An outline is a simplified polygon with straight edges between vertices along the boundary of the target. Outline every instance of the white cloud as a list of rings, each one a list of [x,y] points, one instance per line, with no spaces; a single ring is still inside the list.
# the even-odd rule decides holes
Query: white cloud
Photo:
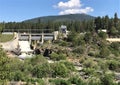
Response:
[[[80,0],[70,0],[67,2],[62,2],[62,1],[58,3],[58,4],[54,7],[60,9],[60,14],[59,12],[60,15],[69,14],[83,13],[88,14],[86,13],[90,12],[94,11],[94,9],[90,7],[88,7],[82,8],[83,5],[82,4]]]
[[[80,2],[80,0],[70,0],[67,2],[59,2],[57,6],[58,8],[63,9],[76,8],[83,6],[82,5]]]
[[[59,13],[61,15],[67,14],[71,14],[82,13],[87,14],[88,12],[92,12],[94,10],[90,7],[87,7],[83,9],[76,9],[78,8],[74,9],[68,9],[64,10]]]

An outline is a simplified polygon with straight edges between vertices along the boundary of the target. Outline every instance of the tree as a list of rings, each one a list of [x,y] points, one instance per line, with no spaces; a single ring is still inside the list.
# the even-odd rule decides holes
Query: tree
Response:
[[[114,15],[114,25],[117,29],[117,25],[119,20],[116,12]]]
[[[107,34],[106,33],[101,31],[101,32],[98,33],[98,34],[100,38],[105,39],[107,38]]]
[[[97,19],[96,17],[94,22],[95,24],[95,28],[96,32],[100,29],[102,25],[101,24],[101,17],[97,17]]]
[[[0,24],[0,34],[2,32],[3,28],[3,24],[1,22]]]
[[[112,26],[109,31],[110,36],[114,36],[117,35],[118,31],[117,30],[114,26]]]
[[[104,28],[108,30],[109,28],[109,18],[106,14],[105,19],[105,23]]]

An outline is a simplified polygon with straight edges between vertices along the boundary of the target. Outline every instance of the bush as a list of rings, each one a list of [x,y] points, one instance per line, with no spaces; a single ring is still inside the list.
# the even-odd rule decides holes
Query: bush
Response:
[[[77,33],[75,32],[70,32],[67,38],[68,43],[69,42],[73,42],[76,37],[77,37]]]
[[[66,56],[65,55],[61,53],[60,55],[59,53],[59,60],[65,60],[66,58]]]
[[[83,64],[84,67],[87,68],[96,68],[97,70],[98,66],[96,62],[95,62],[91,59],[87,59]]]
[[[79,47],[73,50],[74,53],[83,54],[84,54],[85,48],[81,46],[82,47]]]
[[[51,82],[55,84],[56,85],[71,85],[70,82],[66,81],[68,80],[58,79],[54,79],[56,80],[48,80]]]
[[[77,76],[76,77],[72,77],[69,79],[67,80],[70,82],[72,83],[70,84],[77,84],[79,79]]]
[[[113,80],[113,75],[111,74],[106,74],[100,78],[101,82],[101,85],[114,85]]]
[[[90,80],[88,83],[88,85],[102,85],[99,83],[101,82],[95,79],[94,80]]]
[[[45,85],[45,83],[42,79],[38,79],[36,80],[39,85]]]
[[[55,60],[53,61],[65,60],[66,58],[66,56],[64,54],[60,53],[61,54],[53,53],[51,54],[50,55],[50,59]]]
[[[104,71],[108,70],[108,64],[104,61],[100,60],[98,63],[98,66],[100,66],[100,69]]]
[[[91,43],[92,41],[92,33],[88,32],[90,33],[86,33],[84,39],[86,43]]]
[[[73,76],[75,77],[71,77],[70,79],[67,80],[72,84],[79,85],[86,85],[86,83],[77,76]]]
[[[91,68],[84,68],[83,70],[85,73],[85,75],[92,75],[94,73],[95,69]]]
[[[45,84],[44,80],[37,78],[39,79],[31,78],[27,81],[27,84],[25,85],[37,85],[34,83],[38,83],[38,85],[45,85]]]
[[[18,81],[22,80],[23,81],[25,77],[23,73],[19,71],[18,71],[14,73],[14,77],[12,78],[16,81]]]
[[[107,34],[106,33],[101,31],[101,32],[98,33],[98,34],[100,38],[105,39],[107,38]]]
[[[120,43],[116,42],[112,42],[114,43],[111,43],[110,47],[114,49],[115,50],[119,50],[120,48]]]
[[[89,51],[88,56],[95,56],[95,53],[91,52],[90,53]]]
[[[59,60],[59,55],[57,53],[54,53],[50,54],[50,59],[55,60],[53,61]]]
[[[33,76],[37,77],[37,78],[50,77],[52,76],[52,69],[48,63],[43,63],[45,64],[37,65],[36,65],[32,71]]]
[[[6,80],[0,80],[0,85],[7,85],[8,81]]]
[[[110,52],[110,51],[107,47],[103,47],[100,51],[99,57],[102,58],[107,58],[109,56]]]
[[[68,70],[72,72],[73,71],[75,71],[75,68],[73,63],[66,61],[64,62],[60,62],[63,63],[65,65]]]
[[[58,44],[61,46],[67,46],[69,44],[67,42],[63,41],[62,41]]]
[[[111,70],[115,71],[120,72],[120,63],[114,60],[113,60],[109,62],[108,63],[109,67],[107,67]]]
[[[47,63],[47,60],[45,59],[46,58],[41,55],[38,55],[30,59],[29,63],[33,65],[33,66],[39,64]]]
[[[68,77],[69,71],[66,66],[62,63],[57,63],[54,69],[53,76],[58,77]]]

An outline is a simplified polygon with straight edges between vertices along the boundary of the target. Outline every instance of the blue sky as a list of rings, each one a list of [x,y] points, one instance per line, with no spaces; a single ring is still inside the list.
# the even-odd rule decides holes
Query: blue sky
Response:
[[[4,21],[6,22],[15,21],[17,22],[32,18],[44,16],[59,15],[69,14],[82,13],[88,14],[94,16],[103,16],[108,15],[109,17],[113,17],[115,12],[117,12],[119,19],[120,17],[120,0],[0,0],[0,22]]]

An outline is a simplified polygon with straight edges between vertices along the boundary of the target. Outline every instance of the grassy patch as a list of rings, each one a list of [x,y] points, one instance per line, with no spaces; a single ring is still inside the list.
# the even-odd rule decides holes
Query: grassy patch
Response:
[[[12,40],[14,36],[13,34],[0,34],[0,42],[6,42]]]

